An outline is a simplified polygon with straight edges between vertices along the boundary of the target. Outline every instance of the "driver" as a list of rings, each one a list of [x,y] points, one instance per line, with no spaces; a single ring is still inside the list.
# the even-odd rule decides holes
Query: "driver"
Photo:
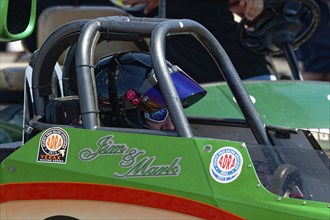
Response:
[[[163,96],[160,90],[156,76],[154,71],[150,54],[146,52],[135,52],[130,51],[115,54],[104,57],[95,65],[96,83],[98,101],[102,126],[144,128],[158,130],[176,130],[173,124]],[[198,84],[177,66],[173,65],[168,62],[168,68],[175,87],[180,98],[183,108],[186,108],[194,104],[206,95],[206,91]]]

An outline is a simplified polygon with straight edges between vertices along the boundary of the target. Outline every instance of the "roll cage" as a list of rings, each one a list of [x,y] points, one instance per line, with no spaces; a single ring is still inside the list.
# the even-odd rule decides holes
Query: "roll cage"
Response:
[[[116,16],[114,17],[107,17],[90,20],[82,20],[73,22],[63,26],[51,35],[37,53],[30,64],[33,68],[31,89],[34,102],[31,116],[45,116],[45,107],[54,91],[52,86],[53,70],[58,57],[62,54],[64,50],[76,43],[76,55],[75,59],[77,75],[78,79],[77,84],[79,94],[83,94],[84,98],[80,100],[80,104],[82,116],[82,127],[89,129],[95,129],[101,126],[97,116],[97,105],[94,74],[93,71],[93,57],[95,46],[99,41],[119,40],[141,42],[146,38],[151,37],[150,50],[151,54],[154,58],[155,71],[160,82],[160,87],[162,91],[174,122],[177,129],[178,136],[187,137],[192,137],[192,133],[180,103],[177,98],[177,94],[169,77],[165,59],[165,37],[172,34],[190,34],[196,37],[208,50],[213,58],[217,63],[219,67],[219,72],[223,74],[236,99],[238,104],[254,134],[259,143],[266,144],[269,142],[265,131],[263,123],[255,109],[236,71],[226,53],[216,39],[200,24],[191,20],[174,20],[151,18],[136,18]]]
[[[102,130],[160,135],[168,135],[189,138],[195,137],[195,129],[191,126],[200,126],[200,130],[209,129],[211,125],[216,132],[233,133],[228,139],[246,143],[256,168],[267,164],[272,181],[264,184],[274,194],[290,197],[312,199],[311,194],[317,195],[316,201],[327,201],[329,193],[329,159],[309,132],[294,129],[266,126],[260,117],[236,71],[226,53],[213,35],[197,22],[185,19],[180,20],[153,18],[140,18],[120,16],[105,17],[89,20],[79,20],[66,24],[53,33],[33,56],[29,65],[32,72],[31,84],[27,83],[25,94],[25,142],[42,130],[50,127],[59,126],[64,127],[68,126],[94,130]],[[134,41],[141,50],[150,50],[157,78],[177,132],[159,131],[140,129],[102,127],[100,122],[94,71],[94,55],[96,45],[102,41]],[[223,120],[204,117],[200,118],[187,118],[183,109],[167,68],[166,62],[165,45],[167,35],[188,34],[193,36],[203,44],[219,67],[219,73],[223,75],[238,105],[246,120]],[[76,124],[50,122],[47,115],[56,114],[57,110],[53,112],[49,106],[55,100],[62,100],[61,109],[67,107],[74,109],[73,114],[78,117],[81,122]],[[59,56],[67,49],[69,49],[64,62],[63,73],[62,88],[53,71]],[[312,162],[316,168],[305,173],[306,167],[301,159],[307,155],[313,155]],[[234,139],[232,138],[239,133],[247,133],[249,137]],[[218,133],[210,138],[225,139]],[[317,185],[313,178],[322,180]],[[291,157],[287,154],[296,154],[299,156]],[[146,44],[146,39],[150,39],[150,44]],[[72,114],[72,110],[64,112]],[[297,171],[304,169],[302,173]],[[320,176],[320,172],[325,174]]]

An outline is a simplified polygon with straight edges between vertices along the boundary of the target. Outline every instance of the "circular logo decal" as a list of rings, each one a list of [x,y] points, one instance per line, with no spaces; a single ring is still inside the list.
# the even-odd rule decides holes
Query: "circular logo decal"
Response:
[[[240,175],[243,163],[243,159],[241,153],[236,149],[232,147],[223,147],[215,152],[212,157],[210,165],[210,173],[214,180],[215,180],[220,183],[229,183],[235,180]]]
[[[45,131],[42,135],[40,139],[40,143],[39,146],[40,146],[38,154],[38,161],[49,162],[54,162],[65,163],[66,159],[67,151],[67,149],[69,145],[69,137],[67,132],[61,128],[57,127],[53,127],[55,128],[50,128]]]

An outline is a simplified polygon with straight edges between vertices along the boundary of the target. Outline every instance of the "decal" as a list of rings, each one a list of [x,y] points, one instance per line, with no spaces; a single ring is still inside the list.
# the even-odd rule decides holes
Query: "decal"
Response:
[[[156,159],[156,157],[152,156],[154,157],[144,157],[141,159],[137,161],[136,160],[133,162],[134,158],[132,156],[130,161],[127,164],[122,157],[121,163],[120,161],[120,166],[124,168],[128,168],[128,171],[123,174],[113,173],[117,177],[123,178],[142,177],[149,177],[170,176],[178,176],[181,171],[180,160],[181,162],[182,157],[175,158],[170,165],[154,165],[154,163]],[[130,152],[127,154],[130,155]],[[122,163],[124,162],[125,164]]]
[[[47,129],[41,136],[39,142],[39,146],[37,158],[37,162],[50,163],[54,163],[65,164],[66,162],[68,152],[69,142],[69,137],[67,132],[63,129],[59,127],[55,127]]]
[[[90,148],[85,148],[80,151],[78,156],[80,160],[85,161],[91,161],[95,159],[100,156],[120,155],[125,153],[129,147],[125,144],[115,144],[113,138],[114,140],[114,135],[111,135],[100,138],[97,142],[96,144],[98,149],[94,150]]]
[[[240,175],[243,163],[243,158],[240,152],[236,149],[232,147],[224,147],[219,149],[213,154],[210,165],[210,173],[213,179],[218,182],[221,183],[229,183],[235,180]]]
[[[96,149],[94,150],[91,148],[85,148],[79,151],[78,157],[82,161],[89,162],[94,160],[101,156],[116,156],[121,155],[118,165],[122,168],[126,169],[126,171],[122,173],[114,172],[113,175],[118,178],[129,178],[152,177],[179,176],[181,171],[181,167],[180,163],[183,157],[177,157],[173,159],[171,163],[167,164],[156,164],[157,158],[156,156],[146,156],[147,151],[136,148],[130,148],[126,143],[116,144],[114,140],[114,135],[110,135],[100,138],[96,143]]]

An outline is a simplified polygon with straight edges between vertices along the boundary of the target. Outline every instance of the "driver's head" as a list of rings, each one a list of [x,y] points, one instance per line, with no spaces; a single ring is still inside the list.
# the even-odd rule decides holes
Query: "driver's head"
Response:
[[[152,128],[158,130],[174,130],[167,126],[161,126],[171,122],[163,95],[161,93],[154,71],[150,54],[145,52],[122,52],[102,58],[95,66],[96,84],[100,113],[101,121],[105,126],[109,126],[141,128]],[[177,66],[168,63],[168,68],[181,101],[183,107],[186,108],[200,100],[207,92],[187,75]]]

